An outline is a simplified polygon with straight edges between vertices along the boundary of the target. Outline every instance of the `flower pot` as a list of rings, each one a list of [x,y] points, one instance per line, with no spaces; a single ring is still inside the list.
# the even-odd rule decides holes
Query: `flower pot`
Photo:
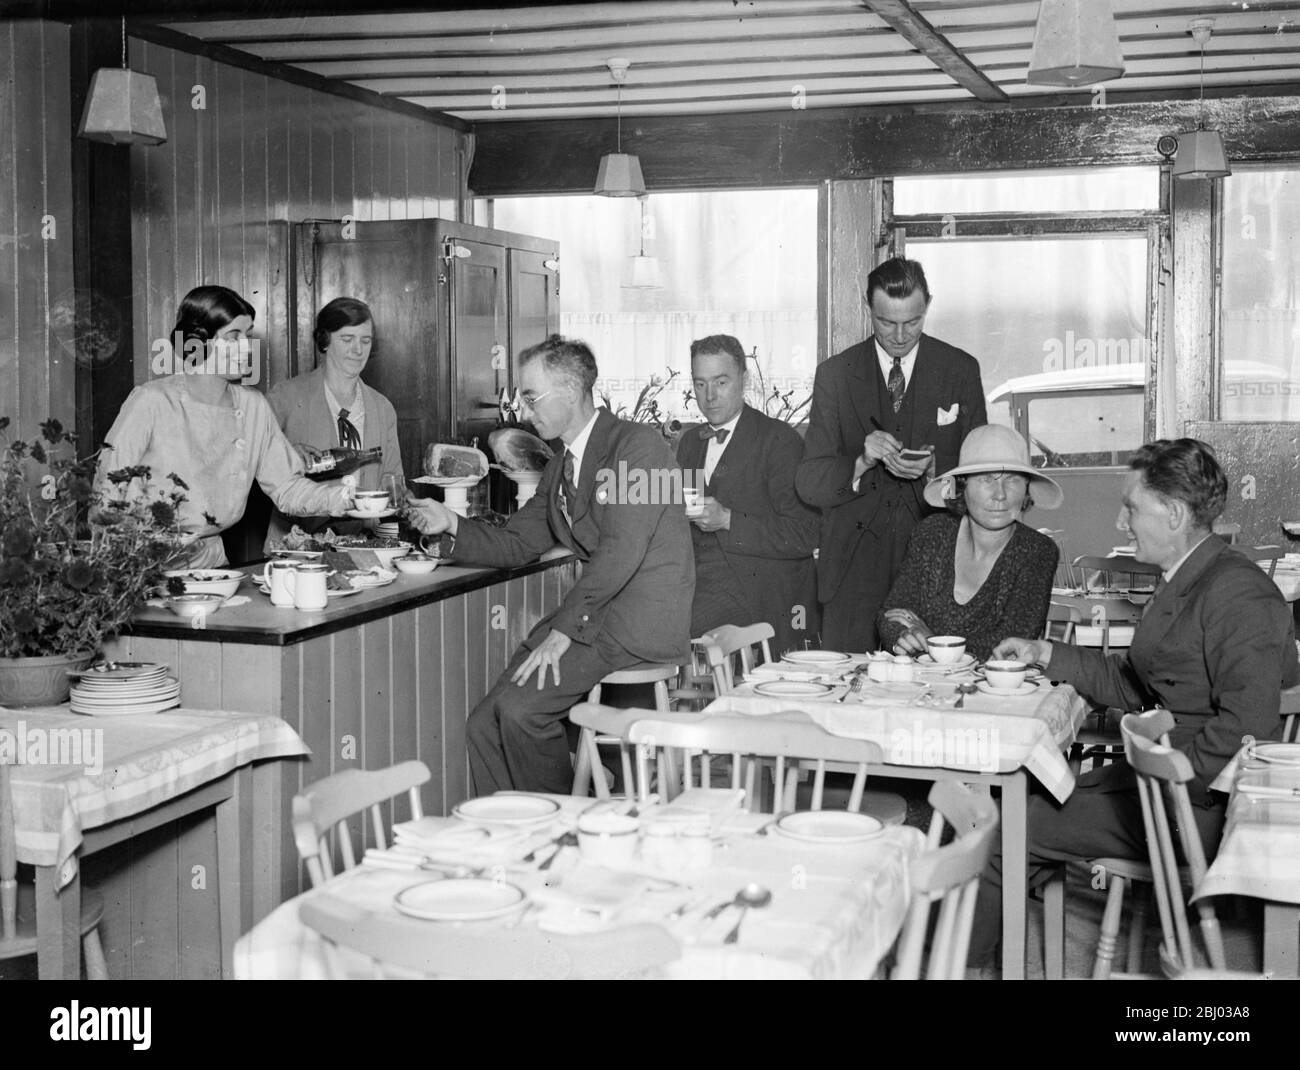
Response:
[[[14,707],[29,707],[58,705],[68,700],[71,684],[66,672],[84,670],[95,658],[94,652],[82,652],[68,655],[49,655],[21,658],[0,657],[0,705]]]

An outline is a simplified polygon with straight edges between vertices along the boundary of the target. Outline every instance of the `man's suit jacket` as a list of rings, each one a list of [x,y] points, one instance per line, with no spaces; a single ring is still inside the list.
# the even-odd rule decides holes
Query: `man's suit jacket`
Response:
[[[559,542],[584,561],[581,577],[548,623],[578,643],[594,645],[599,637],[610,639],[628,653],[647,662],[684,663],[690,656],[690,608],[694,590],[694,559],[682,502],[657,491],[670,485],[677,465],[663,438],[655,429],[617,419],[602,407],[584,451],[575,501],[571,505],[572,526],[566,521],[559,502],[564,443],[554,442],[555,454],[544,471],[535,496],[500,529],[473,520],[459,523],[454,554],[459,562],[505,567],[527,564]]]
[[[1174,713],[1180,725],[1170,740],[1188,755],[1197,778],[1189,786],[1194,801],[1205,802],[1207,786],[1242,745],[1243,736],[1277,740],[1281,730],[1279,689],[1300,682],[1291,610],[1266,572],[1213,535],[1202,542],[1149,604],[1127,653],[1104,656],[1098,651],[1054,643],[1047,675],[1070,683],[1091,700],[1128,710],[1160,706]]]
[[[906,507],[918,519],[929,510],[922,497],[927,477],[902,482],[879,463],[862,475],[857,492],[851,485],[856,458],[862,454],[864,440],[875,428],[873,418],[883,427],[892,427],[895,417],[878,359],[874,336],[823,362],[816,372],[810,422],[795,483],[802,500],[823,510],[818,571],[820,599],[829,603],[848,569],[862,534],[876,522],[887,491],[902,483]],[[956,467],[961,444],[969,430],[988,422],[978,362],[964,351],[922,334],[907,392],[911,400],[911,422],[904,435],[904,448],[935,447],[935,475]]]
[[[277,384],[266,396],[284,433],[291,443],[301,443],[324,449],[339,445],[337,423],[331,416],[325,393],[324,367],[322,367]],[[356,471],[358,490],[378,489],[383,475],[392,474],[402,477],[403,472],[395,409],[385,397],[363,382],[361,388],[364,398],[365,418],[362,448],[383,446],[383,463],[366,465]],[[282,538],[296,522],[309,531],[329,518],[288,518],[277,511],[272,515],[267,541]]]
[[[697,547],[715,539],[729,570],[725,581],[744,597],[753,610],[752,622],[765,621],[773,625],[779,650],[794,649],[797,640],[811,638],[816,608],[816,577],[812,554],[817,545],[819,516],[796,496],[794,477],[803,446],[799,434],[788,425],[745,405],[705,492],[731,510],[730,528],[707,534],[691,524],[692,540]],[[685,429],[678,442],[677,461],[687,473],[703,470],[708,442],[699,436],[699,426]],[[791,620],[795,607],[802,607],[805,629],[797,636]]]

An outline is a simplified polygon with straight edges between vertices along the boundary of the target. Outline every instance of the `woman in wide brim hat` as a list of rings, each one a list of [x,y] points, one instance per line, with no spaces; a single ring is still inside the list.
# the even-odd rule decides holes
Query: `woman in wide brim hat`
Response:
[[[1046,616],[1059,552],[1054,542],[1022,522],[1023,514],[1035,504],[1054,510],[1064,499],[1059,484],[1030,465],[1027,443],[1014,429],[1000,425],[987,425],[971,430],[962,445],[957,466],[928,483],[924,496],[928,504],[947,511],[925,518],[914,531],[904,563],[876,622],[883,647],[903,653],[922,654],[931,635],[954,635],[966,638],[966,654],[984,660],[1006,636],[1041,633]]]

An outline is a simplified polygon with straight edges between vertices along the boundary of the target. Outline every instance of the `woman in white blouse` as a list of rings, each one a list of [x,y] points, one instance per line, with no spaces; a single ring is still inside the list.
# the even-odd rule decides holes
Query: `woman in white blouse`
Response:
[[[256,312],[239,294],[223,286],[200,286],[186,295],[179,307],[174,332],[176,372],[134,388],[122,406],[100,454],[97,482],[102,484],[111,470],[147,464],[156,493],[170,487],[166,478],[174,472],[188,487],[179,518],[180,527],[201,536],[190,553],[192,567],[214,567],[227,563],[220,533],[241,520],[254,478],[282,513],[293,515],[341,515],[351,506],[352,483],[321,485],[306,479],[302,460],[281,431],[268,403],[260,393],[239,383],[250,371],[248,337]]]

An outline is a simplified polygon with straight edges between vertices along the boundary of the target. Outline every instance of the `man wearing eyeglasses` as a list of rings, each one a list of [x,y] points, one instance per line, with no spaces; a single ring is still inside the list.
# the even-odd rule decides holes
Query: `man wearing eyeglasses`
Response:
[[[563,718],[608,673],[643,663],[686,663],[690,649],[689,614],[695,575],[689,530],[680,501],[663,501],[659,495],[623,493],[630,484],[658,486],[677,465],[663,437],[653,428],[616,419],[606,408],[596,410],[591,393],[598,373],[594,356],[584,343],[554,335],[519,355],[521,397],[541,438],[558,441],[535,495],[501,528],[462,518],[430,499],[408,499],[408,519],[423,533],[444,535],[443,554],[466,564],[511,568],[532,562],[558,543],[583,561],[581,577],[558,608],[531,631],[493,687],[468,717],[467,736],[473,788],[479,795],[509,789],[567,794],[574,779]]]
[[[813,552],[817,544],[819,516],[797,497],[793,478],[803,445],[795,430],[745,404],[746,356],[737,338],[719,334],[692,342],[691,365],[695,400],[707,423],[685,429],[678,443],[677,458],[686,474],[701,473],[700,501],[687,507],[695,553],[696,581],[691,627],[693,637],[726,624],[744,626],[765,621],[773,626],[777,651],[800,649],[817,634],[817,606]]]
[[[921,264],[897,257],[881,264],[867,277],[867,303],[874,335],[821,363],[816,374],[809,426],[795,483],[801,498],[823,512],[818,565],[818,595],[823,609],[822,638],[826,648],[855,652],[877,649],[876,616],[900,568],[913,527],[929,510],[923,496],[927,477],[956,466],[960,446],[969,431],[988,422],[978,362],[969,354],[922,332],[931,297]]]

